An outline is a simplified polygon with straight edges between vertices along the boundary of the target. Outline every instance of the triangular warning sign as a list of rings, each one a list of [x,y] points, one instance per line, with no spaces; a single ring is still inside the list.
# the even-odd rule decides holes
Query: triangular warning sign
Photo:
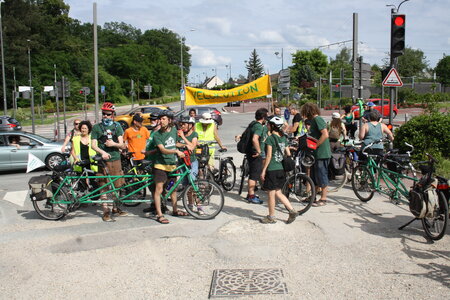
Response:
[[[399,87],[403,86],[403,82],[401,81],[400,77],[397,72],[395,68],[392,68],[386,77],[383,81],[382,85],[384,86],[395,87]]]

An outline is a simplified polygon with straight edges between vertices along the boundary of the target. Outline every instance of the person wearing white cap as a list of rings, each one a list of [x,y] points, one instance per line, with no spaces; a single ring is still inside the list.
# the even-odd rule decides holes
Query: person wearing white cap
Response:
[[[198,135],[198,139],[199,143],[205,142],[216,141],[221,149],[228,149],[223,146],[222,142],[218,134],[217,126],[212,118],[211,114],[206,112],[202,114],[202,118],[200,118],[199,122],[195,124],[195,130]],[[214,165],[214,157],[215,149],[211,146],[209,151],[210,155],[209,165]]]
[[[337,111],[332,114],[332,119],[329,125],[329,136],[330,146],[332,151],[337,148],[341,147],[341,143],[340,142],[346,135],[346,130],[345,126],[342,121],[340,115]]]

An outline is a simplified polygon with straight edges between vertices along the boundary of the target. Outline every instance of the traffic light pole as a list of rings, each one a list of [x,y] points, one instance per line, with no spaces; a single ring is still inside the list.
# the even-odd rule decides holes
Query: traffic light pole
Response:
[[[390,87],[389,92],[390,94],[389,99],[390,97],[389,106],[389,122],[390,123],[387,123],[392,125],[393,117],[393,106],[395,95],[395,87]],[[391,48],[390,55],[390,69],[395,68],[397,59],[393,57],[393,39],[391,35],[391,45],[390,50]],[[396,10],[395,9],[391,9],[391,34],[392,36],[393,28],[393,24],[392,20],[393,16],[396,12]]]

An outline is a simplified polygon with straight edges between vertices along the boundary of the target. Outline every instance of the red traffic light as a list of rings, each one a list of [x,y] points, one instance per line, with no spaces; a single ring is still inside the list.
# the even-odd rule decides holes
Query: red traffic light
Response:
[[[392,124],[388,124],[387,127],[391,132],[393,128],[393,125]]]
[[[82,89],[78,92],[82,95],[84,94],[84,90]]]
[[[340,87],[339,86],[339,84],[336,84],[336,88]]]
[[[403,26],[405,22],[405,15],[399,15],[395,16],[394,20],[394,24],[397,26]]]

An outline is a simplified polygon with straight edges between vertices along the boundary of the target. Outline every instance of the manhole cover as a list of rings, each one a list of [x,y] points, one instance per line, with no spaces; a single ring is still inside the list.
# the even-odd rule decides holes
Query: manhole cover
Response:
[[[284,276],[282,269],[220,269],[214,271],[213,276],[210,293],[209,297],[232,297],[248,295],[267,294],[287,294],[287,289],[286,284],[282,281]]]

